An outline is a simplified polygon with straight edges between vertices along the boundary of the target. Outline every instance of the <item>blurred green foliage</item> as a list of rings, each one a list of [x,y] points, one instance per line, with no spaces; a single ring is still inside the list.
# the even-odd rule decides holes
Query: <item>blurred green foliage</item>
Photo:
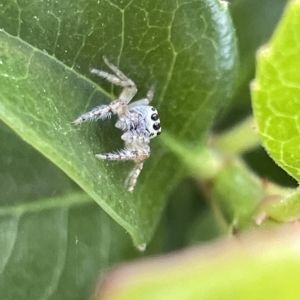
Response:
[[[165,130],[189,150],[204,144],[213,122],[214,132],[222,132],[251,114],[249,86],[254,77],[256,51],[269,40],[284,10],[287,0],[233,0],[227,3],[234,26],[217,1],[201,0],[192,4],[180,1],[177,8],[174,1],[144,1],[101,1],[102,11],[98,7],[99,1],[54,2],[43,1],[29,5],[29,1],[19,1],[18,5],[12,1],[0,1],[0,27],[13,38],[22,47],[43,50],[49,65],[38,65],[46,79],[58,67],[61,78],[49,82],[50,95],[44,97],[49,100],[54,95],[57,103],[65,99],[63,113],[57,115],[47,106],[45,116],[55,123],[61,115],[65,122],[58,143],[55,134],[45,126],[40,136],[32,134],[45,125],[38,117],[33,118],[34,125],[24,126],[16,116],[25,121],[30,110],[43,111],[43,101],[39,105],[30,102],[14,107],[14,91],[20,88],[6,85],[7,77],[3,76],[2,94],[7,98],[0,105],[2,117],[6,110],[14,113],[4,117],[0,127],[0,242],[2,246],[0,258],[0,294],[7,295],[6,299],[87,299],[98,275],[114,265],[136,258],[162,253],[209,241],[229,232],[219,207],[207,201],[207,186],[195,179],[180,159],[164,144],[156,140],[153,148],[157,155],[148,162],[148,173],[141,177],[142,184],[133,198],[114,188],[121,185],[130,164],[108,167],[93,161],[93,153],[100,150],[110,151],[122,145],[109,135],[114,124],[90,125],[73,133],[71,143],[64,138],[72,131],[68,122],[81,111],[101,101],[109,101],[110,94],[119,92],[106,83],[101,83],[101,90],[88,78],[88,66],[99,64],[101,54],[108,55],[142,87],[139,97],[146,91],[153,78],[158,81],[157,100],[160,111],[164,112]],[[295,186],[295,181],[273,162],[263,148],[259,147],[242,155],[246,163],[256,174],[284,186]],[[128,230],[138,244],[153,238],[143,254],[134,249]],[[23,85],[26,78],[26,70],[13,56],[15,76],[20,72]],[[235,35],[239,52],[238,76],[235,76]],[[45,95],[39,95],[39,86],[25,91],[41,100]],[[126,228],[127,232],[94,203],[94,199],[116,220]],[[3,62],[5,47],[3,42],[0,46],[0,61]],[[222,22],[218,23],[218,14],[228,23],[222,32]],[[70,154],[72,149],[77,155],[73,162]],[[210,42],[213,37],[218,41],[214,48]],[[125,23],[127,35],[122,38]],[[171,40],[167,30],[172,27]],[[210,26],[206,37],[205,26]],[[136,28],[140,28],[142,34],[138,35]],[[83,139],[83,148],[77,147]],[[87,167],[79,168],[83,161]],[[90,196],[82,192],[79,184]],[[227,207],[223,211],[235,212]],[[100,176],[104,183],[99,187]],[[232,95],[226,105],[226,97]],[[56,149],[63,150],[57,156]],[[70,77],[63,82],[65,74]],[[131,4],[131,14],[127,13]],[[176,62],[174,52],[179,58]]]

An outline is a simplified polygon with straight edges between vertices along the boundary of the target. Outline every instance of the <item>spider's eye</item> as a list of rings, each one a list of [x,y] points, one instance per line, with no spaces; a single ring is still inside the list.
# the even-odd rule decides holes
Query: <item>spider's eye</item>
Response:
[[[158,115],[159,114],[155,113],[151,115],[151,119],[155,121],[158,120]]]
[[[159,130],[161,128],[160,123],[157,122],[153,124],[153,129],[155,130]]]

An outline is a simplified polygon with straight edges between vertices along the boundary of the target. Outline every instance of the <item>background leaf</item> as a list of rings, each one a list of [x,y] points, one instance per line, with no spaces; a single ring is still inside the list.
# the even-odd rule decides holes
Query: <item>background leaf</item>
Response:
[[[202,299],[214,299],[218,300],[241,299],[249,300],[256,299],[263,300],[269,297],[277,300],[286,299],[297,300],[300,290],[298,283],[300,262],[299,257],[299,230],[290,226],[279,230],[256,232],[238,239],[228,239],[211,243],[205,246],[191,249],[158,258],[154,258],[142,261],[129,265],[124,265],[113,271],[98,285],[102,288],[98,290],[97,299],[111,300],[116,299],[121,300],[154,299],[187,299],[191,300]]]
[[[300,179],[299,130],[298,112],[300,107],[299,94],[300,79],[298,71],[300,67],[300,53],[299,44],[300,34],[299,30],[300,22],[300,5],[299,1],[291,1],[269,45],[263,48],[258,55],[258,67],[256,80],[252,90],[254,112],[258,127],[258,130],[262,138],[265,147],[275,161],[291,175],[298,180]]]
[[[221,117],[217,121],[216,127],[219,132],[235,124],[248,115],[252,116],[252,110],[250,92],[250,82],[255,78],[255,58],[257,49],[268,42],[273,32],[283,13],[287,0],[231,0],[229,7],[236,33],[238,42],[239,56],[240,61],[238,74],[236,82],[236,87],[227,109],[222,112]],[[258,147],[243,154],[243,157],[249,166],[260,176],[271,180],[285,186],[294,187],[298,185],[291,177],[272,160],[263,147]]]
[[[89,65],[104,68],[100,58],[104,53],[141,87],[139,97],[143,96],[153,82],[158,86],[154,103],[160,111],[163,128],[166,134],[181,143],[186,143],[186,150],[190,149],[188,145],[201,145],[212,123],[213,118],[232,90],[236,56],[234,35],[225,4],[215,0],[201,0],[194,2],[183,0],[178,2],[140,1],[77,1],[66,2],[32,1],[20,2],[19,6],[13,2],[6,2],[2,11],[0,28],[4,29],[0,34],[0,80],[1,88],[0,117],[23,138],[57,165],[76,182],[131,234],[136,245],[142,245],[149,241],[157,224],[167,195],[184,173],[183,167],[169,150],[167,141],[162,148],[159,138],[153,142],[153,155],[146,164],[135,193],[131,195],[125,192],[122,185],[130,164],[96,162],[94,154],[118,149],[122,147],[118,132],[113,129],[113,120],[99,124],[82,125],[80,129],[71,128],[70,122],[83,112],[97,105],[111,101],[111,85],[101,82],[105,90],[98,88],[87,78]]]

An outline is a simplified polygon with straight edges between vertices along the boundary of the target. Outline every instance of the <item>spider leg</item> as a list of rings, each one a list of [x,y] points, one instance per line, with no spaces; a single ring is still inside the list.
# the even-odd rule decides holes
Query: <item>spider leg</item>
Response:
[[[154,95],[155,89],[155,85],[152,85],[148,91],[146,97],[147,98],[149,102],[148,102],[149,104],[152,100]]]
[[[118,152],[107,153],[103,154],[95,154],[96,158],[104,160],[110,160],[125,161],[129,160],[140,161],[144,160],[148,158],[150,154],[148,151],[132,150],[126,149],[126,148]]]
[[[147,93],[146,98],[141,99],[130,104],[128,107],[131,108],[138,106],[145,106],[149,104],[152,100],[154,95],[155,90],[155,86],[153,84],[150,89],[149,89]]]
[[[149,100],[147,98],[143,98],[143,99],[138,100],[134,102],[133,102],[130,104],[128,106],[129,109],[137,106],[145,106],[149,104]]]
[[[125,105],[129,103],[135,95],[137,91],[137,89],[135,83],[129,78],[124,75],[117,67],[112,64],[104,57],[103,56],[104,61],[107,65],[115,74],[115,75],[108,73],[104,71],[92,68],[90,70],[91,73],[97,75],[118,86],[123,87],[123,91],[121,93],[119,97],[119,101],[123,103]]]
[[[132,108],[138,106],[143,106],[143,105],[145,106],[149,104],[152,100],[154,95],[155,88],[153,84],[147,93],[146,98],[141,99],[131,103],[131,104],[128,105],[128,108]]]
[[[139,161],[141,162],[136,162],[135,167],[131,170],[126,179],[124,184],[127,189],[129,192],[133,192],[135,186],[137,182],[137,180],[143,168],[144,162],[145,161]]]
[[[97,107],[86,113],[85,113],[80,116],[75,120],[71,123],[75,126],[80,124],[86,121],[94,121],[94,120],[110,118],[113,112],[112,109],[111,105],[104,105]]]
[[[130,79],[120,70],[114,65],[108,61],[108,60],[104,55],[102,58],[105,63],[113,72],[114,73],[122,80],[125,81],[131,81],[131,79]]]
[[[104,120],[105,119],[110,118],[112,114],[117,114],[121,116],[125,113],[126,109],[126,105],[123,103],[118,99],[113,101],[108,105],[103,105],[95,108],[88,112],[83,114],[76,119],[76,120],[71,123],[74,125],[78,125],[86,121],[94,121],[100,119]]]
[[[109,73],[105,71],[93,68],[90,68],[90,73],[94,74],[105,79],[110,82],[116,85],[120,86],[124,88],[129,88],[134,86],[135,88],[135,85],[133,81],[131,79],[127,78],[124,80],[115,75]]]
[[[125,141],[125,143],[126,149],[133,150],[142,148],[144,152],[150,153],[150,148],[148,144],[150,143],[150,139],[149,136],[148,136],[142,132],[139,134],[135,131],[127,132],[125,132],[121,137],[121,139]]]
[[[125,181],[125,186],[129,192],[132,192],[136,184],[136,183],[144,164],[144,161],[149,157],[150,153],[150,151],[131,150],[125,149],[117,153],[113,153],[99,154],[96,155],[96,158],[106,160],[119,160],[123,161],[128,160],[134,160],[135,162],[135,166],[132,170],[128,175],[126,180]]]

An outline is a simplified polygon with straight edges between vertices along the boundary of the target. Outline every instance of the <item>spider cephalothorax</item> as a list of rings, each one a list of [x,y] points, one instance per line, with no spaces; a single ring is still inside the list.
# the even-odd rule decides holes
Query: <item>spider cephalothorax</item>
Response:
[[[144,162],[150,155],[150,140],[161,133],[161,127],[157,109],[149,105],[153,98],[154,92],[154,87],[150,88],[145,98],[129,104],[135,95],[137,91],[136,85],[131,79],[126,77],[117,67],[112,64],[103,56],[104,63],[114,72],[114,75],[101,70],[90,68],[90,72],[104,78],[114,84],[123,87],[123,90],[118,98],[107,105],[102,105],[78,117],[72,124],[77,125],[88,120],[106,119],[113,114],[118,114],[118,120],[115,125],[124,132],[121,138],[125,143],[125,148],[117,152],[102,154],[97,154],[96,157],[100,159],[115,160],[134,160],[135,166],[128,176],[125,182],[128,191],[132,192],[135,186],[138,177],[143,167]]]

